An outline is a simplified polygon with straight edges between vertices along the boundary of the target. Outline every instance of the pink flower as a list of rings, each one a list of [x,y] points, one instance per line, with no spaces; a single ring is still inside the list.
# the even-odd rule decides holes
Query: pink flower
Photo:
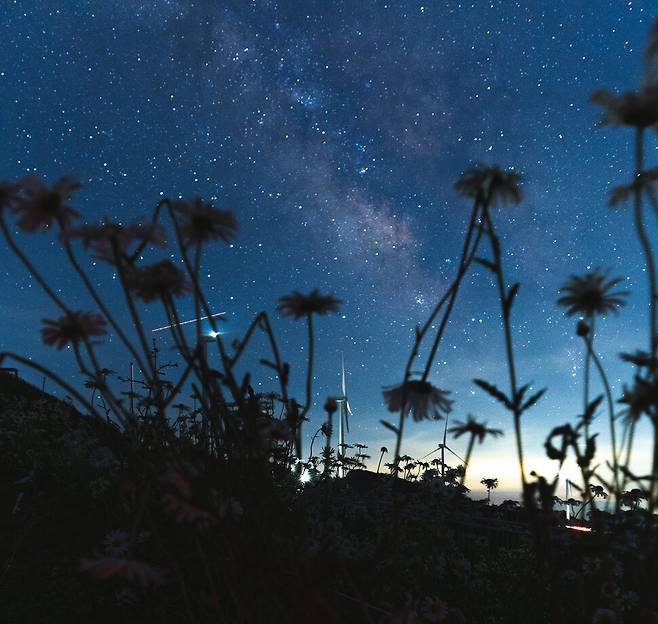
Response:
[[[180,524],[191,524],[195,525],[200,529],[207,529],[209,525],[209,514],[195,505],[182,498],[170,493],[163,495],[162,500],[166,511],[175,515],[176,522]]]
[[[238,222],[234,215],[231,211],[214,208],[210,203],[198,198],[186,202],[182,201],[172,202],[172,208],[182,216],[179,228],[184,247],[194,244],[200,244],[219,239],[227,243],[233,239],[238,229]]]
[[[147,303],[152,301],[170,296],[181,296],[190,289],[184,274],[169,260],[162,261],[136,269],[128,278],[128,286],[136,295]]]
[[[165,493],[162,498],[163,503],[167,512],[174,514],[176,522],[180,524],[192,524],[201,529],[208,529],[210,518],[209,514],[190,501],[193,493],[191,485],[187,477],[175,466],[169,464],[166,474],[162,480],[171,487],[175,492]]]
[[[98,579],[105,580],[112,578],[124,578],[130,581],[138,581],[142,586],[157,585],[165,583],[165,576],[164,571],[145,562],[137,560],[133,560],[117,557],[108,556],[97,559],[82,559],[80,566],[81,571],[89,572]]]
[[[67,344],[72,343],[75,347],[81,341],[93,336],[99,336],[107,334],[104,328],[106,324],[105,320],[97,314],[86,312],[77,311],[68,313],[56,320],[42,319],[42,321],[46,326],[41,331],[43,342],[48,345],[54,346],[61,351]]]
[[[70,177],[62,177],[50,188],[37,177],[29,176],[20,181],[23,192],[12,209],[19,215],[17,223],[18,227],[27,232],[35,232],[41,228],[48,227],[55,221],[59,223],[60,227],[65,228],[73,218],[81,216],[67,204],[74,192],[80,188],[80,182]]]

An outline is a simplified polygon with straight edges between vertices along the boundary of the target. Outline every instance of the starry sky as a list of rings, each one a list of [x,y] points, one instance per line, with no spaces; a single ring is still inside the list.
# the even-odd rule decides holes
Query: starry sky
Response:
[[[242,228],[234,244],[210,247],[203,261],[203,279],[212,308],[227,312],[226,334],[238,338],[258,310],[271,312],[284,355],[293,366],[293,389],[301,399],[306,351],[304,326],[274,312],[279,296],[317,287],[344,300],[340,314],[317,321],[315,404],[306,432],[307,441],[320,423],[325,396],[339,393],[341,353],[347,362],[349,395],[354,417],[348,441],[368,443],[375,458],[381,445],[394,446],[390,434],[378,424],[387,415],[380,388],[400,382],[416,323],[422,323],[454,274],[470,207],[452,188],[463,169],[478,161],[515,167],[524,174],[524,202],[496,211],[508,279],[522,283],[512,318],[521,380],[550,388],[541,403],[524,417],[528,467],[552,475],[557,467],[544,458],[542,443],[550,428],[574,417],[581,410],[582,348],[571,320],[554,303],[566,277],[600,265],[623,277],[632,295],[622,314],[599,323],[596,345],[618,394],[633,372],[616,354],[646,345],[646,289],[641,257],[629,213],[606,208],[607,191],[631,176],[630,132],[595,128],[600,113],[587,99],[594,88],[633,88],[641,79],[643,46],[656,9],[651,1],[550,2],[328,1],[153,0],[149,2],[7,0],[0,11],[0,178],[13,180],[30,172],[51,181],[70,173],[85,185],[73,203],[91,224],[107,217],[125,221],[147,213],[160,198],[201,196],[236,212]],[[517,489],[511,421],[471,380],[478,376],[507,387],[498,303],[488,273],[482,268],[467,276],[430,380],[453,393],[455,419],[471,413],[508,433],[476,450],[470,483],[474,488],[483,476],[500,478],[502,491]],[[70,352],[59,353],[40,344],[40,320],[57,312],[4,245],[0,249],[1,348],[28,355],[81,384]],[[71,306],[92,309],[80,285],[75,282],[52,231],[18,239]],[[418,457],[434,449],[442,436],[443,423],[409,424],[403,451]],[[108,267],[89,260],[86,265],[104,297],[118,302],[116,277]],[[111,337],[102,352],[107,366],[126,374],[129,360]],[[254,363],[255,389],[274,390],[273,377]],[[143,310],[146,327],[163,325],[163,311],[152,305]],[[191,303],[181,302],[181,317],[194,318]],[[605,418],[600,418],[602,448],[607,442]],[[647,458],[647,447],[640,438],[639,461]],[[40,377],[25,370],[22,376],[40,384]],[[462,455],[464,439],[451,444]],[[656,147],[650,138],[649,162]]]

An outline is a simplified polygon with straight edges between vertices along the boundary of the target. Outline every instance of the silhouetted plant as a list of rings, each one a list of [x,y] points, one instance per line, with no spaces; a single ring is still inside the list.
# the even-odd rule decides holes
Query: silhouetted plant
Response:
[[[475,441],[481,444],[488,435],[495,438],[503,435],[503,430],[487,428],[487,422],[479,423],[473,416],[469,414],[466,422],[461,422],[457,421],[457,424],[448,430],[456,439],[465,434],[470,435],[464,464],[464,472],[461,483],[464,483],[473,448]]]
[[[522,485],[525,491],[526,480],[521,430],[521,416],[541,398],[545,391],[544,389],[527,398],[525,395],[529,388],[529,384],[519,387],[518,383],[513,349],[511,319],[512,306],[520,285],[516,282],[508,290],[503,270],[500,243],[494,227],[490,209],[497,204],[520,203],[522,196],[520,187],[521,175],[514,171],[505,171],[496,165],[489,167],[482,165],[476,165],[464,174],[455,187],[461,194],[471,197],[481,197],[483,207],[481,226],[490,242],[492,254],[492,260],[477,257],[477,261],[494,274],[500,302],[510,389],[509,397],[489,382],[479,379],[474,380],[475,383],[499,401],[512,413]]]
[[[614,207],[632,194],[633,200],[633,215],[635,230],[644,255],[647,272],[649,299],[649,361],[651,365],[647,371],[648,382],[652,383],[656,381],[658,374],[655,364],[658,347],[658,289],[655,256],[645,222],[644,215],[643,196],[647,194],[655,210],[656,198],[653,186],[655,175],[653,171],[647,171],[645,164],[645,135],[647,129],[658,126],[658,83],[656,73],[656,63],[658,30],[654,27],[650,34],[650,38],[645,57],[645,68],[643,85],[637,90],[624,92],[618,95],[606,90],[598,90],[592,94],[591,100],[603,108],[603,115],[599,124],[629,127],[634,131],[634,178],[630,185],[612,190],[609,203]],[[652,513],[658,501],[658,405],[653,405],[651,412],[654,428],[654,442],[652,470],[652,482],[649,509]]]
[[[483,478],[480,482],[487,490],[487,503],[490,504],[490,498],[491,490],[497,488],[499,484],[497,478]]]

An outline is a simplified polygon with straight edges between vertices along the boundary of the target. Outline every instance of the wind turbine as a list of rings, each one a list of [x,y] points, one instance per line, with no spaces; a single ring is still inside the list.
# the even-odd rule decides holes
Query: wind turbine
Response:
[[[339,439],[338,448],[342,450],[342,454],[345,455],[345,431],[349,432],[349,417],[352,413],[347,396],[346,383],[346,376],[344,356],[341,356],[341,396],[336,399],[339,410],[339,433],[338,437]],[[344,468],[341,464],[338,469],[338,476],[342,478],[344,475]]]
[[[443,438],[443,442],[439,444],[439,446],[424,456],[420,458],[420,460],[424,459],[437,451],[441,450],[441,476],[443,480],[445,473],[445,452],[446,450],[454,455],[458,459],[463,463],[464,467],[466,467],[466,461],[451,449],[446,443],[447,439],[447,434],[449,417],[447,414],[444,430]]]

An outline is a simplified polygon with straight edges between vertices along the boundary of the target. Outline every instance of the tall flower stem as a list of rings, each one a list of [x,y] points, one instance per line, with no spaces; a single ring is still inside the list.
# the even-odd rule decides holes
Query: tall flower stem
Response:
[[[644,223],[642,208],[642,188],[641,181],[644,165],[644,128],[637,128],[635,136],[635,173],[634,196],[634,222],[636,230],[646,261],[650,300],[649,305],[650,316],[649,327],[650,351],[653,360],[655,359],[658,346],[657,319],[657,311],[658,299],[656,287],[656,269],[654,256]],[[652,366],[652,377],[656,376],[656,369]]]
[[[139,354],[127,337],[95,289],[86,273],[82,268],[73,251],[71,243],[67,241],[64,244],[65,251],[74,269],[78,274],[88,292],[116,333],[121,341],[135,359],[138,367],[146,374],[146,369]]]
[[[610,385],[606,374],[599,357],[593,350],[591,340],[587,336],[583,336],[589,356],[594,363],[600,375],[604,388],[608,409],[612,449],[613,467],[613,473],[615,489],[615,500],[618,509],[620,491],[619,490],[619,476],[615,421],[614,404]]]
[[[584,378],[583,397],[584,401],[583,410],[583,414],[587,413],[588,405],[589,407],[590,372],[591,358],[590,349],[586,347],[584,366]],[[593,340],[594,332],[594,315],[589,315],[586,320],[590,332],[591,340]],[[586,419],[584,426],[585,439],[587,439],[589,432],[589,424]]]
[[[635,142],[635,174],[634,197],[634,218],[637,235],[643,250],[647,267],[647,275],[649,282],[650,306],[650,345],[651,361],[655,362],[658,345],[657,311],[658,299],[656,280],[656,270],[654,254],[644,225],[642,209],[642,185],[640,184],[644,167],[644,129],[640,127],[636,129]],[[649,512],[652,514],[658,502],[658,405],[654,405],[652,417],[654,429],[654,441],[651,490],[649,500]],[[651,381],[656,382],[658,373],[654,364],[649,370]]]
[[[41,275],[27,257],[18,246],[13,239],[4,220],[0,216],[0,228],[6,241],[13,252],[23,264],[39,284],[44,291],[59,308],[66,314],[70,314],[70,310],[62,300],[54,292],[48,285]]]
[[[448,320],[457,297],[462,280],[472,261],[479,244],[483,232],[479,228],[475,242],[471,249],[471,242],[480,209],[480,201],[476,198],[461,254],[458,274],[455,279],[449,290],[449,296],[446,308],[427,359],[426,365],[423,373],[422,380],[426,381],[428,377]],[[429,322],[433,321],[435,317],[430,317]]]
[[[394,457],[393,462],[398,465],[401,449],[407,403],[407,394],[406,384],[409,380],[412,367],[419,350],[421,343],[443,306],[448,302],[448,308],[443,317],[434,340],[431,351],[427,360],[422,379],[426,381],[452,309],[462,280],[472,262],[480,242],[482,234],[482,229],[478,228],[476,239],[472,242],[473,233],[476,227],[481,207],[481,202],[479,196],[474,203],[461,254],[459,270],[457,275],[446,292],[438,302],[425,323],[416,333],[416,338],[405,367],[404,376],[402,406],[400,412]]]
[[[314,339],[312,313],[309,312],[306,316],[307,324],[308,350],[307,366],[306,385],[306,396],[305,405],[299,416],[298,422],[295,423],[295,439],[296,453],[298,458],[302,458],[301,437],[301,429],[302,423],[312,404],[312,386],[314,358]]]
[[[516,399],[518,386],[515,366],[510,318],[511,304],[508,300],[502,262],[502,257],[499,240],[495,232],[488,209],[483,212],[483,220],[491,245],[494,263],[497,287],[501,306],[501,315],[503,324],[505,348],[510,386],[514,427],[522,485],[525,493],[527,483],[525,473],[523,448],[520,423],[521,415],[521,407]]]
[[[471,455],[473,450],[475,439],[475,435],[471,434],[468,444],[466,453],[464,461],[464,470],[460,480],[460,485],[464,485],[466,476],[467,469],[470,462]]]

